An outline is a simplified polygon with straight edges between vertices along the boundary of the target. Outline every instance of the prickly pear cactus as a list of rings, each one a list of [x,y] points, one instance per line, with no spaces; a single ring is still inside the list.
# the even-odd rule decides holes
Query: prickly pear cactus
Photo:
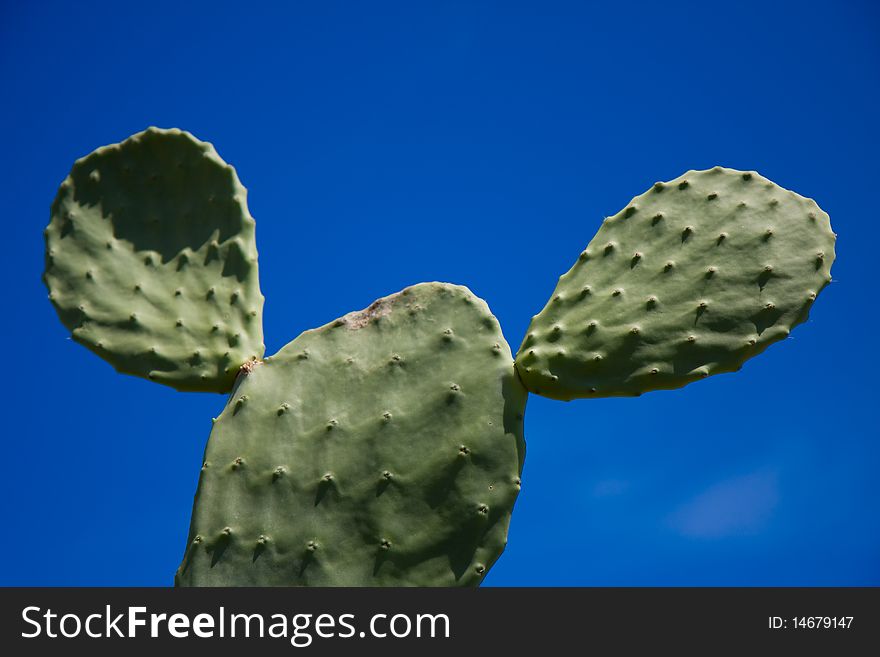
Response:
[[[45,282],[61,320],[77,340],[121,370],[184,390],[233,392],[210,434],[198,487],[187,546],[174,582],[181,586],[292,585],[477,585],[504,549],[524,459],[523,418],[528,391],[559,399],[629,395],[678,387],[712,374],[733,371],[806,320],[813,301],[830,280],[835,238],[827,215],[812,202],[755,174],[717,167],[656,185],[606,221],[531,324],[514,363],[497,321],[484,303],[463,287],[438,283],[419,284],[300,336],[264,362],[254,226],[237,173],[207,144],[182,131],[152,128],[79,159],[58,191],[47,230]]]
[[[57,313],[75,339],[108,361],[120,372],[141,376],[183,390],[228,392],[241,365],[263,355],[262,318],[263,297],[259,289],[253,219],[246,208],[246,192],[232,167],[223,161],[212,146],[183,131],[151,128],[117,144],[105,146],[77,161],[61,186],[52,207],[50,224],[45,231],[46,263],[44,278]]]
[[[431,282],[414,286],[325,326],[302,334],[278,353],[243,373],[224,411],[215,422],[206,451],[194,507],[188,545],[176,578],[177,585],[476,585],[503,550],[524,456],[523,417],[527,394],[515,375],[510,351],[488,306],[463,287]]]
[[[650,390],[677,388],[708,375],[738,370],[743,362],[788,336],[793,327],[805,321],[818,294],[829,282],[835,242],[828,216],[813,201],[781,188],[756,173],[716,167],[705,171],[690,171],[670,182],[658,183],[605,222],[571,269],[561,277],[548,305],[533,319],[515,360],[517,369],[528,390],[555,399],[637,395]]]

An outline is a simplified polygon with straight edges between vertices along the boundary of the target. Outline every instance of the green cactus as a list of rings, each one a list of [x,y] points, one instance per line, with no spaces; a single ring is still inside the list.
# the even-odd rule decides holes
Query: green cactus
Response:
[[[180,389],[233,393],[209,435],[186,551],[174,581],[179,585],[476,585],[503,551],[524,460],[523,415],[529,391],[558,399],[636,395],[651,390],[676,388],[708,375],[735,370],[804,321],[817,295],[830,280],[835,238],[827,215],[812,202],[753,173],[717,167],[656,185],[604,224],[530,326],[515,362],[488,305],[463,287],[440,283],[418,284],[297,338],[264,361],[254,228],[238,177],[211,147],[183,131],[151,129],[78,160],[59,191],[46,232],[46,283],[60,318],[78,340],[121,370]]]
[[[259,288],[253,220],[246,207],[246,192],[232,167],[225,163],[211,146],[182,131],[151,128],[118,144],[102,147],[76,162],[52,204],[51,221],[45,231],[46,255],[45,282],[62,323],[72,332],[73,338],[112,364],[118,371],[148,378],[180,390],[228,392],[242,363],[263,356],[262,314],[263,298]]]
[[[519,490],[524,451],[522,425],[527,393],[515,376],[510,351],[488,306],[463,287],[431,282],[414,286],[315,330],[305,332],[273,356],[245,372],[210,435],[196,497],[188,548],[176,579],[179,585],[351,585],[475,585],[504,549],[511,511]]]
[[[658,183],[603,223],[599,231],[558,285],[544,309],[533,318],[516,358],[518,373],[528,390],[554,399],[638,395],[651,390],[677,388],[712,374],[738,370],[745,361],[788,335],[793,327],[807,319],[808,313],[819,292],[829,283],[835,238],[827,215],[811,200],[781,188],[756,173],[716,167],[705,171],[690,171],[669,183]]]

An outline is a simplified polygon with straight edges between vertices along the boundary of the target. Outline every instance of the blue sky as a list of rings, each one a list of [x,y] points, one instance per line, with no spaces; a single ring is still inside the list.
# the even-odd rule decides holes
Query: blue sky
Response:
[[[75,158],[152,125],[183,128],[214,144],[249,189],[249,207],[257,222],[267,353],[273,353],[300,333],[413,283],[437,279],[466,285],[490,304],[515,351],[529,322],[601,222],[653,183],[714,164],[753,170],[820,203],[839,235],[833,284],[819,297],[809,322],[737,373],[642,397],[560,403],[531,396],[526,418],[527,460],[506,551],[485,581],[490,585],[880,585],[880,484],[872,351],[879,314],[871,292],[879,230],[872,203],[877,185],[880,12],[870,1],[809,4],[768,0],[760,3],[424,2],[156,3],[4,3],[0,8],[0,74],[6,250],[0,264],[6,284],[3,341],[8,347],[4,424],[5,475],[0,482],[4,526],[0,574],[3,585],[169,585],[182,553],[202,451],[222,396],[182,393],[121,374],[66,337],[40,281],[49,204]]]

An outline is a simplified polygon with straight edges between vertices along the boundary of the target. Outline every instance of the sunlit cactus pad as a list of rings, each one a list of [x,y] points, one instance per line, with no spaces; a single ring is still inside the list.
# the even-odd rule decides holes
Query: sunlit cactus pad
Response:
[[[220,158],[212,146],[183,131],[151,128],[120,143],[102,147],[76,162],[57,194],[46,231],[46,266],[44,279],[58,314],[75,339],[111,363],[119,371],[143,377],[183,390],[228,392],[241,365],[263,355],[262,320],[263,297],[259,289],[253,219],[246,208],[246,192],[233,169]]]
[[[555,399],[638,395],[651,390],[676,388],[709,375],[737,370],[747,360],[788,335],[794,326],[805,321],[818,293],[830,282],[835,240],[827,214],[811,200],[780,187],[756,173],[716,167],[705,171],[690,171],[670,182],[658,183],[605,222],[571,269],[561,277],[548,304],[532,321],[516,359],[517,370],[528,390]]]
[[[527,393],[516,377],[508,345],[487,305],[463,287],[437,283],[415,285],[320,328],[303,333],[274,356],[244,372],[211,433],[195,501],[188,545],[175,582],[183,586],[236,585],[429,585],[477,585],[504,549],[524,456],[523,419]]]

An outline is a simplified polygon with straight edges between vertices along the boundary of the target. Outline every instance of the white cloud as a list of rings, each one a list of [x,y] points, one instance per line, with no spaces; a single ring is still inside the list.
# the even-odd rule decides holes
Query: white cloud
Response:
[[[779,501],[777,474],[772,471],[762,470],[749,474],[732,478],[716,483],[683,504],[671,514],[669,519],[672,527],[684,536],[708,539],[756,534],[761,531],[770,520]]]

